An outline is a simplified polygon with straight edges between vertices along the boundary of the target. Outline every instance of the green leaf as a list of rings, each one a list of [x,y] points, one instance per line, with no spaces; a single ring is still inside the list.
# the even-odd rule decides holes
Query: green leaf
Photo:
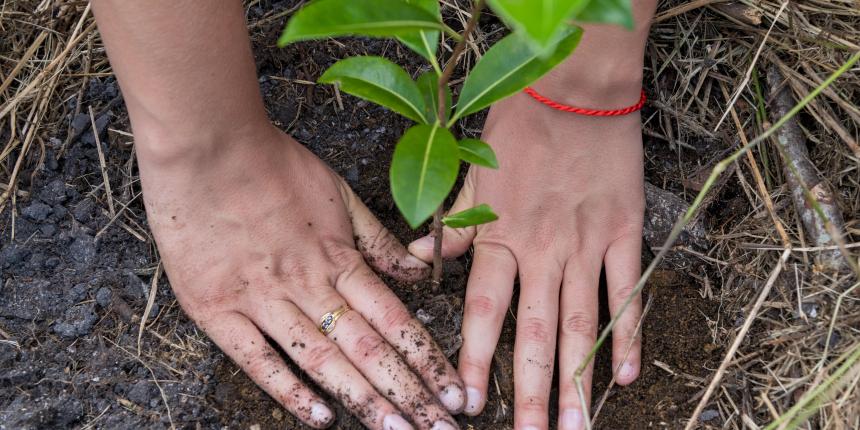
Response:
[[[444,29],[436,15],[421,7],[401,1],[383,0],[317,0],[305,6],[291,18],[278,41],[278,46],[282,47],[295,41],[353,35],[384,37],[406,36],[413,35],[422,30],[429,31]]]
[[[435,124],[433,125],[416,125],[407,130],[398,143],[394,152],[390,173],[391,190],[396,204],[411,227],[417,228],[434,213],[451,191],[456,181],[459,168],[458,148],[456,140],[449,131]]]
[[[554,46],[561,36],[566,28],[570,26],[569,21],[588,4],[590,0],[489,0],[489,4],[493,11],[510,27],[525,37],[534,50],[543,53]],[[591,4],[604,3],[604,0],[594,0]]]
[[[498,167],[498,162],[495,153],[489,144],[477,139],[464,139],[459,141],[460,157],[462,160],[472,164],[497,169]]]
[[[578,21],[583,22],[613,24],[620,25],[630,30],[634,29],[634,19],[632,9],[631,0],[593,0],[574,18]]]
[[[442,222],[446,225],[453,228],[461,228],[483,224],[497,220],[498,217],[487,204],[483,204],[442,218]]]
[[[490,48],[473,68],[466,80],[459,96],[456,112],[449,124],[464,116],[478,111],[501,99],[516,93],[535,81],[562,61],[571,53],[578,43],[582,34],[581,28],[569,27],[565,32],[563,38],[549,51],[549,55],[542,58],[529,47],[522,37],[515,33],[507,36]]]
[[[418,87],[404,70],[394,63],[382,57],[368,56],[358,56],[339,61],[330,67],[318,80],[322,83],[338,83],[343,91],[381,105],[417,122],[428,123],[434,121],[435,117],[426,116],[426,108],[424,100]]]
[[[401,36],[397,38],[408,47],[428,60],[432,63],[436,63],[436,54],[439,41],[440,31],[419,30],[417,33]],[[405,0],[406,2],[422,8],[432,14],[441,22],[440,8],[438,0]]]
[[[435,120],[438,116],[438,76],[431,70],[420,75],[416,81],[424,101],[425,105],[426,117]],[[450,108],[452,104],[452,96],[450,87],[446,87],[446,103],[447,111],[446,116],[450,114]]]

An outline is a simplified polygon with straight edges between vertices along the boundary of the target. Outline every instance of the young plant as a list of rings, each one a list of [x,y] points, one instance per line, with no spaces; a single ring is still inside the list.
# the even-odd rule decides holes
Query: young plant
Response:
[[[499,218],[488,205],[482,204],[458,213],[443,216],[443,204],[456,182],[461,161],[493,169],[499,166],[491,146],[477,139],[457,139],[451,131],[457,121],[523,89],[546,73],[572,53],[581,38],[582,29],[573,23],[590,22],[619,24],[629,28],[633,25],[630,0],[486,0],[490,8],[513,31],[488,49],[467,75],[454,104],[449,81],[469,38],[473,37],[485,0],[475,0],[469,22],[460,34],[443,23],[438,0],[316,0],[306,5],[291,18],[278,41],[280,47],[297,41],[346,36],[360,36],[394,38],[429,61],[430,70],[419,75],[415,80],[399,66],[383,57],[361,56],[344,59],[334,64],[319,78],[319,82],[335,84],[343,91],[383,106],[417,123],[406,131],[396,144],[390,171],[390,186],[395,203],[410,226],[415,230],[433,216],[434,250],[433,283],[438,286],[442,272],[441,251],[443,224],[453,228],[463,228],[493,221]],[[437,52],[442,32],[458,42],[446,62],[438,62]]]

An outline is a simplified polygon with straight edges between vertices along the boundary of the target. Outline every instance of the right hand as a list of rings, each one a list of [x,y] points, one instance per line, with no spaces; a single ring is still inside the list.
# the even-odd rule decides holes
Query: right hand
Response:
[[[339,176],[330,170],[321,160],[279,130],[273,128],[251,138],[228,142],[217,150],[194,154],[194,161],[158,159],[138,148],[148,219],[174,291],[184,310],[256,383],[299,419],[314,428],[325,428],[334,422],[334,412],[320,397],[291,372],[264,335],[273,340],[310,377],[371,429],[411,429],[410,421],[416,428],[439,430],[457,428],[449,413],[461,412],[465,399],[463,383],[435,342],[366,263],[403,281],[415,281],[428,275],[429,267],[413,256],[379,223]],[[334,331],[327,336],[318,331],[320,317],[346,304],[353,308],[337,321]]]

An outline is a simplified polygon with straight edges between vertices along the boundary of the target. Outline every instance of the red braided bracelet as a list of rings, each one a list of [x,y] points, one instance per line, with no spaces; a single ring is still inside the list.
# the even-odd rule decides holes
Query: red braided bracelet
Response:
[[[643,88],[639,101],[634,105],[625,108],[612,110],[604,110],[580,108],[556,102],[538,93],[532,87],[525,87],[524,92],[536,100],[554,109],[566,112],[589,116],[620,116],[629,114],[640,110],[644,105],[646,101],[646,95]]]

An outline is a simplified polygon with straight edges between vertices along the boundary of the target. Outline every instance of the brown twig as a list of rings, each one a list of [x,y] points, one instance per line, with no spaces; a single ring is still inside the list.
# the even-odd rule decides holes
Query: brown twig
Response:
[[[842,214],[835,200],[834,195],[827,183],[821,180],[814,165],[810,160],[805,140],[799,125],[795,120],[791,120],[776,133],[778,149],[783,156],[785,174],[791,193],[795,208],[806,232],[811,238],[815,246],[839,245],[839,237],[830,233],[843,231],[844,225]],[[771,65],[767,74],[774,106],[772,113],[774,117],[778,118],[785,114],[795,103],[790,91],[784,85],[784,79],[777,65]],[[819,256],[819,263],[828,268],[836,271],[845,267],[845,260],[840,250],[822,252]],[[810,204],[806,200],[806,185],[816,200]],[[815,204],[822,210],[823,220],[816,212]]]
[[[442,125],[447,122],[446,90],[451,77],[461,56],[465,49],[468,39],[476,30],[481,11],[485,4],[484,0],[477,0],[473,5],[470,19],[467,23],[461,38],[456,45],[438,81],[438,120]],[[437,291],[441,282],[443,267],[442,253],[443,227],[441,219],[443,215],[443,209],[441,205],[434,214],[432,225],[434,236],[433,264],[432,279],[433,290]]]

